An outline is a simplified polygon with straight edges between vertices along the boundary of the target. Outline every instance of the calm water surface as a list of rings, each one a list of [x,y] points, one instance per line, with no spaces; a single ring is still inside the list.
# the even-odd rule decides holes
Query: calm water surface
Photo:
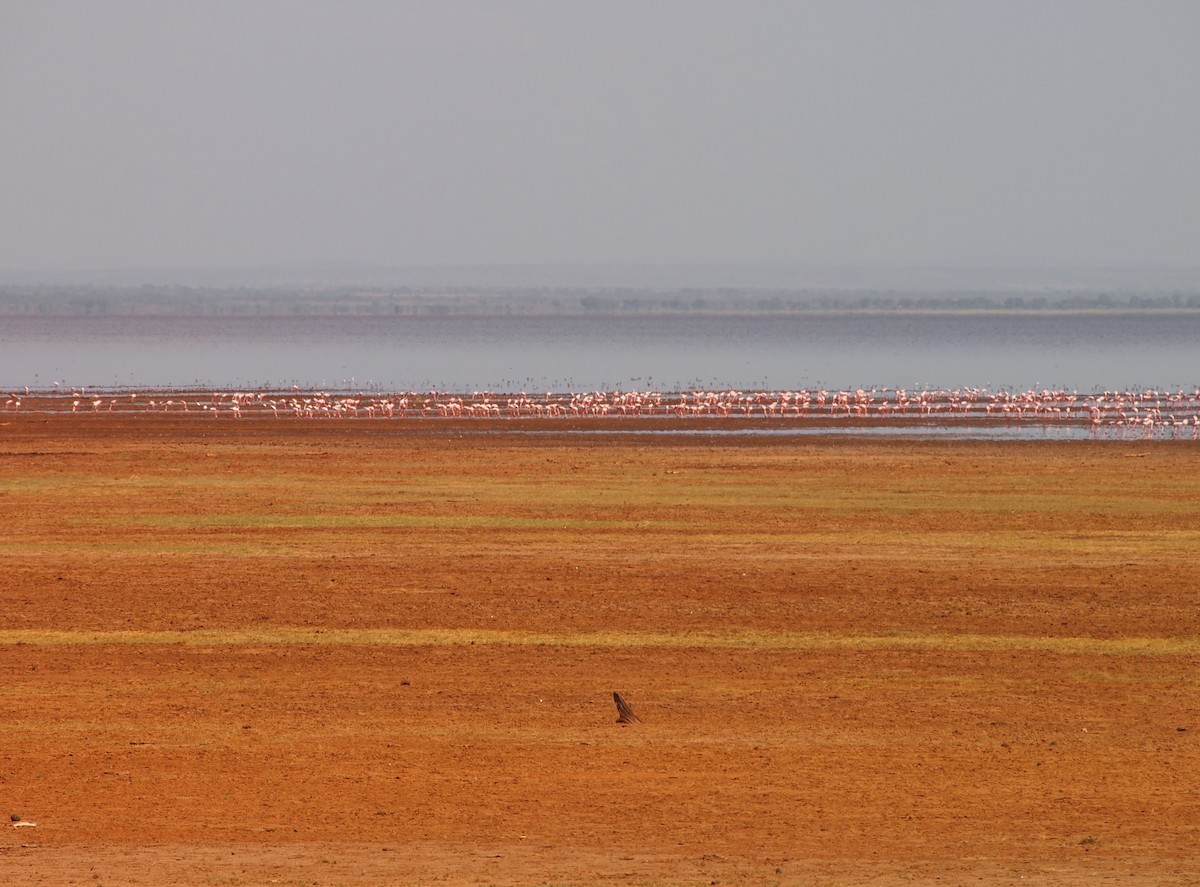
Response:
[[[757,389],[891,387],[922,388],[983,387],[993,389],[1062,388],[1083,391],[1135,388],[1192,389],[1200,384],[1200,313],[994,316],[582,317],[51,317],[0,317],[0,386],[181,387],[300,387],[399,391],[474,390]]]

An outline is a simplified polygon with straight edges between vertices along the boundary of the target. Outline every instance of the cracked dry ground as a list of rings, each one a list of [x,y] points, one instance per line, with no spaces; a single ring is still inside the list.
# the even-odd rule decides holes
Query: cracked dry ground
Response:
[[[0,882],[34,884],[744,883],[1183,883],[1200,880],[1200,638],[1195,551],[1200,550],[1200,450],[1186,442],[1024,442],[571,433],[568,424],[209,421],[156,417],[10,415],[0,425],[0,662],[4,675],[0,740]],[[612,691],[629,700],[643,723],[618,726]],[[36,826],[10,826],[10,811]]]

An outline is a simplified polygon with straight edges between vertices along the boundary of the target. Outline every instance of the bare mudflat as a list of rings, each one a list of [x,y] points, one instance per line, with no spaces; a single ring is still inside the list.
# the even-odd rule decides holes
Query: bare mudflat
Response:
[[[974,441],[568,433],[561,423],[518,435],[505,422],[231,421],[95,412],[80,415],[12,412],[0,419],[0,664],[5,676],[0,705],[0,883],[139,885],[498,883],[910,884],[919,883],[1155,884],[1200,882],[1200,452],[1191,440]],[[615,690],[631,704],[641,723],[616,724]]]

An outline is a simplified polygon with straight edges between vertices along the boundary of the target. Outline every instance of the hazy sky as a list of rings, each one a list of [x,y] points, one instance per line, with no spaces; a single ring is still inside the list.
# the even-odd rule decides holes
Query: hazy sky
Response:
[[[442,0],[423,2],[0,0],[0,272],[146,268],[220,268],[334,261],[403,265],[521,263],[711,263],[939,265],[1200,264],[1200,2],[1069,0],[793,2]]]

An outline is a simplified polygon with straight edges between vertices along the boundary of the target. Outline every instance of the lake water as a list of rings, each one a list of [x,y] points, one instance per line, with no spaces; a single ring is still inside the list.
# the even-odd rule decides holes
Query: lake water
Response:
[[[12,316],[0,318],[0,385],[10,390],[24,386],[276,388],[290,387],[393,391],[540,391],[845,388],[864,387],[1030,389],[1057,388],[1087,392],[1141,388],[1190,390],[1200,385],[1200,314],[1102,314],[1082,315],[879,315],[531,317],[428,316],[268,317],[62,317]]]

